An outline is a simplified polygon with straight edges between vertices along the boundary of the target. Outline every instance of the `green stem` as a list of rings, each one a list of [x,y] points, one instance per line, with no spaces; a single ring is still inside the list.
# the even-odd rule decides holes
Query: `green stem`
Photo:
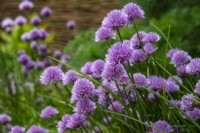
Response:
[[[121,42],[123,43],[123,42],[119,29],[117,27],[117,32],[119,36]]]

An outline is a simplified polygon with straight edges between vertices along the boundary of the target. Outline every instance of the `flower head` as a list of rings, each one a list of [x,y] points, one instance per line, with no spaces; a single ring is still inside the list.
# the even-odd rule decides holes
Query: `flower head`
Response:
[[[48,106],[46,107],[42,110],[40,115],[41,117],[42,118],[46,118],[44,119],[49,118],[50,118],[58,114],[59,113],[57,109],[51,106]]]
[[[172,81],[168,81],[168,79],[165,85],[165,88],[167,92],[172,93],[179,91],[179,86],[175,83],[177,82]]]
[[[57,129],[59,133],[64,133],[69,127],[66,125],[69,123],[70,119],[71,116],[67,114],[68,115],[65,115],[63,116],[61,121],[59,121],[57,125]]]
[[[148,56],[149,55],[153,54],[156,50],[155,46],[151,43],[145,43],[144,48],[145,54],[146,52]]]
[[[28,56],[25,54],[21,54],[18,59],[18,60],[21,64],[26,65],[29,60],[30,60],[29,56]]]
[[[10,122],[11,121],[11,117],[9,115],[5,114],[0,114],[0,124],[5,124]]]
[[[93,79],[94,78],[98,78],[96,79],[101,78],[101,74],[104,68],[105,64],[105,62],[103,60],[99,59],[95,61],[92,63],[91,70]]]
[[[191,110],[187,110],[186,112],[190,117],[196,121],[200,119],[200,109],[199,109],[195,107],[194,109],[190,111]]]
[[[145,75],[144,75],[140,73],[135,73],[133,76],[134,79],[134,83],[141,86],[146,86],[150,83],[149,82]]]
[[[196,86],[194,92],[198,94],[199,96],[200,94],[200,79],[196,84]]]
[[[53,66],[49,66],[51,67],[46,68],[42,74],[41,73],[40,79],[41,83],[46,85],[49,84],[55,83],[57,81],[62,79],[63,73],[61,69],[57,67]]]
[[[141,49],[136,49],[132,51],[132,58],[131,56],[130,61],[134,63],[138,63],[143,61],[146,60],[147,57],[146,56],[143,50]]]
[[[172,49],[168,51],[167,56],[170,60],[176,52],[181,50],[177,49]]]
[[[140,39],[143,39],[147,34],[147,33],[143,31],[139,31],[137,35],[137,33],[133,35],[130,41],[130,46],[131,44],[132,49],[139,49],[141,46],[140,42],[141,40]],[[139,38],[138,37],[139,34]]]
[[[154,123],[153,122],[153,126],[167,133],[170,133],[172,131],[172,127],[165,121],[162,121],[160,120],[158,121]],[[159,133],[161,132],[157,130],[153,128],[153,130],[152,128],[153,133]]]
[[[133,20],[139,18],[144,18],[144,12],[141,8],[141,7],[136,4],[132,3],[129,3],[125,5],[123,9],[123,12],[127,14],[128,18],[129,21],[131,22],[135,21]]]
[[[8,133],[25,133],[25,128],[19,126],[15,126],[13,127],[12,127],[10,132]]]
[[[80,101],[79,100],[76,104],[75,112],[79,114],[90,115],[96,108],[96,107],[95,103],[88,99],[83,99],[85,100]]]
[[[27,19],[23,16],[19,15],[21,16],[17,16],[15,19],[15,25],[21,26],[27,23]]]
[[[74,70],[69,70],[63,75],[62,80],[63,85],[66,85],[76,81],[78,79],[79,79],[78,73]]]
[[[180,108],[181,106],[181,101],[180,100],[176,100],[172,99],[171,101],[170,99],[170,102]]]
[[[175,75],[172,76],[167,79],[167,81],[171,81],[177,83],[183,83],[182,79],[179,77]]]
[[[191,60],[191,58],[188,54],[187,52],[180,50],[176,52],[175,52],[172,57],[171,60],[171,64],[175,65],[176,66],[184,65],[185,64]]]
[[[57,58],[60,58],[62,56],[62,52],[59,50],[55,50],[53,56]]]
[[[10,18],[5,18],[1,23],[1,27],[3,28],[12,27],[14,25],[14,21]]]
[[[74,113],[76,114],[73,114],[70,118],[69,123],[68,121],[67,126],[71,129],[77,128],[83,125],[84,125],[85,121],[86,123],[85,119],[85,116],[82,114]]]
[[[194,58],[196,59],[192,59],[189,64],[186,65],[186,72],[190,75],[200,75],[200,58]]]
[[[21,35],[21,40],[23,41],[27,41],[31,40],[30,35],[29,33],[25,33]]]
[[[102,23],[102,26],[108,28],[112,29],[113,30],[118,29],[124,27],[127,23],[127,15],[123,12],[120,10],[116,10],[116,9],[108,13],[106,17],[104,19]]]
[[[26,66],[27,70],[30,70],[34,68],[35,66],[35,62],[31,60],[28,60],[28,61],[25,66]]]
[[[19,9],[22,10],[29,10],[33,8],[34,6],[34,5],[31,1],[27,0],[22,1],[19,5]]]
[[[41,24],[42,22],[41,18],[37,16],[33,17],[31,20],[31,24],[35,26],[37,26]]]
[[[181,66],[177,66],[176,69],[178,75],[183,76],[188,75],[186,71],[186,65],[179,65]]]
[[[78,79],[75,83],[72,89],[72,98],[73,100],[71,101],[77,101],[89,98],[92,96],[92,91],[93,91],[95,87],[93,83],[90,81],[86,79],[82,78],[83,79]]]
[[[108,107],[109,110],[117,112],[122,112],[124,108],[123,105],[121,105],[119,101],[113,101],[115,102],[111,102],[113,103],[109,105],[111,106]]]
[[[152,32],[149,32],[149,34],[148,32],[144,38],[142,38],[142,40],[145,44],[146,43],[154,43],[160,40],[160,36],[156,33]]]
[[[161,77],[157,76],[151,76],[148,78],[150,82],[149,88],[155,91],[159,91],[157,92],[163,91],[161,90],[165,87],[166,83],[166,80]]]
[[[91,71],[92,63],[93,62],[87,62],[87,64],[86,62],[82,68],[81,67],[81,72],[85,74],[89,74],[88,75],[92,73]]]
[[[115,39],[116,34],[110,29],[105,27],[100,27],[95,33],[95,41],[97,42],[102,41],[102,42],[106,41],[111,38]]]
[[[76,25],[75,21],[71,20],[69,21],[68,21],[66,25],[67,27],[67,28],[71,29],[75,29],[74,28]]]
[[[52,11],[49,7],[45,7],[41,9],[40,14],[41,16],[45,17],[49,17],[51,15]]]
[[[181,109],[185,110],[189,110],[193,109],[195,102],[194,103],[195,97],[191,94],[186,94],[188,95],[184,95],[182,98],[181,103]]]
[[[31,126],[28,130],[27,133],[48,133],[48,130],[47,130],[35,125]]]

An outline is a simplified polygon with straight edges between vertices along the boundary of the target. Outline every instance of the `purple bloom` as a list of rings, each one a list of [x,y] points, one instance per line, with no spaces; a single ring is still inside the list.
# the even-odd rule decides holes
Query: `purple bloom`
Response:
[[[93,91],[95,87],[93,83],[90,81],[86,79],[85,79],[81,78],[83,79],[78,79],[75,83],[72,89],[72,102],[75,101],[77,101],[89,98],[92,96],[92,91]]]
[[[191,60],[191,58],[188,54],[187,52],[180,50],[176,52],[175,52],[172,57],[171,60],[171,64],[175,65],[176,66],[184,65],[185,64]]]
[[[41,9],[40,14],[41,16],[45,17],[49,17],[51,15],[52,11],[49,7],[45,7]]]
[[[183,83],[182,79],[179,77],[175,75],[173,76],[168,78],[167,81],[169,81],[177,83]]]
[[[48,37],[49,34],[48,33],[45,29],[41,29],[39,30],[38,30],[40,37],[41,40],[43,40]]]
[[[148,79],[145,77],[146,76],[140,73],[136,73],[133,75],[134,81],[134,83],[141,86],[147,86],[149,83]]]
[[[156,50],[155,46],[153,44],[149,43],[145,43],[144,48],[145,54],[146,52],[148,56],[149,55],[153,54]]]
[[[48,133],[48,130],[47,130],[35,125],[31,126],[28,130],[27,133]]]
[[[188,109],[186,112],[190,117],[196,121],[200,119],[200,109],[196,108],[194,108],[194,109],[190,111]]]
[[[157,76],[151,76],[148,78],[150,82],[149,88],[155,91],[161,92],[164,88],[166,84],[166,80],[161,77]]]
[[[117,112],[122,112],[124,108],[120,103],[121,102],[115,101],[111,103],[108,108],[109,110]]]
[[[26,53],[24,50],[19,50],[18,53],[19,56]]]
[[[136,4],[132,3],[129,3],[125,5],[123,9],[123,12],[127,14],[128,18],[129,21],[131,22],[135,21],[133,20],[139,18],[144,18],[144,12],[141,8],[141,7]]]
[[[21,40],[24,41],[28,41],[32,38],[30,38],[30,34],[29,33],[25,33],[21,35]]]
[[[176,52],[181,50],[177,49],[172,49],[168,51],[167,56],[170,60]]]
[[[42,22],[41,18],[37,16],[33,17],[31,20],[31,24],[35,26],[37,26],[41,24]]]
[[[35,66],[35,62],[31,61],[33,60],[28,60],[28,63],[27,61],[26,66],[27,70],[33,69]]]
[[[170,102],[180,108],[181,106],[181,101],[180,100],[176,100],[172,99],[171,101],[170,99]],[[171,106],[171,105],[170,104],[170,106]]]
[[[96,108],[96,107],[95,103],[88,99],[83,99],[85,100],[80,101],[79,100],[76,104],[75,112],[79,114],[90,115]]]
[[[62,80],[63,85],[66,85],[76,81],[78,79],[79,79],[78,73],[74,70],[69,70],[63,75]]]
[[[189,64],[186,65],[186,72],[190,75],[200,75],[200,58],[194,58],[196,59],[192,59]]]
[[[152,93],[151,93],[149,94],[148,95],[148,99],[151,103],[152,102],[156,101],[160,98],[158,97]]]
[[[108,13],[106,17],[104,19],[102,23],[102,26],[105,27],[109,28],[113,30],[118,29],[124,27],[127,23],[127,15],[123,12],[120,10],[116,10],[116,9]]]
[[[170,133],[172,131],[172,127],[165,121],[162,121],[160,120],[158,121],[154,123],[153,122],[153,126],[167,133]],[[153,130],[152,128],[153,133],[159,133],[161,132],[157,130],[153,128]]]
[[[38,48],[38,43],[34,41],[31,43],[31,47],[33,50],[37,50]]]
[[[183,76],[187,75],[186,69],[186,65],[181,65],[177,67],[176,70],[178,75]]]
[[[165,88],[168,93],[173,93],[179,91],[179,86],[175,83],[177,82],[169,81],[167,79],[166,85],[165,83]]]
[[[97,30],[99,31],[96,31],[95,36],[95,41],[97,42],[102,41],[102,42],[106,41],[111,38],[115,39],[116,34],[110,29],[105,27],[101,27]]]
[[[101,83],[104,85],[104,86],[108,88],[115,93],[119,90],[117,88],[116,85],[111,82],[109,82],[105,80]],[[102,95],[108,95],[109,93],[101,86],[99,86],[97,90],[96,90],[99,96]]]
[[[63,74],[62,70],[57,67],[53,66],[49,66],[51,67],[46,68],[42,74],[41,73],[40,79],[41,83],[46,85],[49,84],[55,83],[57,81],[62,79]]]
[[[21,54],[18,59],[18,60],[21,64],[26,65],[30,59],[29,56],[28,56],[25,54]]]
[[[184,95],[182,98],[181,103],[181,109],[185,110],[189,110],[193,109],[195,103],[194,99],[195,101],[195,97],[191,94],[186,94],[188,95]]]
[[[15,19],[15,25],[21,26],[27,23],[27,19],[23,16],[17,16]]]
[[[19,5],[19,9],[22,10],[29,10],[33,8],[34,6],[32,2],[28,0],[26,0],[22,1]]]
[[[67,27],[67,28],[71,29],[75,29],[74,28],[76,25],[75,21],[71,20],[69,21],[68,21],[66,25]]]
[[[60,58],[62,56],[62,52],[59,50],[55,50],[53,56],[57,58]]]
[[[71,129],[77,128],[82,126],[82,124],[83,126],[86,121],[85,120],[85,116],[84,115],[75,113],[76,114],[73,114],[70,118],[70,120],[67,124],[67,126]]]
[[[119,81],[125,74],[125,71],[122,65],[120,64],[112,65],[114,64],[106,63],[104,69],[102,73],[102,77],[107,80]]]
[[[124,43],[119,42],[114,44],[114,45],[111,46],[111,48],[109,48],[108,53],[106,56],[106,60],[110,63],[118,64],[119,63],[123,64],[127,63],[127,61],[131,58],[132,52],[132,50],[131,50],[129,41],[125,41]]]
[[[142,40],[145,44],[146,43],[154,43],[160,40],[160,36],[156,33],[152,32],[149,32],[149,34],[148,32],[144,38],[142,38]]]
[[[12,127],[10,132],[8,133],[24,133],[25,132],[25,128],[19,126],[16,126]]]
[[[41,117],[42,118],[46,118],[44,119],[51,118],[59,113],[57,109],[51,106],[48,106],[46,107],[42,110],[40,115]]]
[[[38,29],[32,29],[29,34],[31,40],[39,40],[40,38],[40,33]]]
[[[141,32],[138,32],[139,36],[139,38],[138,37],[137,33],[133,35],[133,36],[130,41],[131,46],[133,49],[137,49],[141,47],[140,40],[139,39],[142,39],[147,35],[147,33],[143,31],[139,31]]]
[[[62,118],[62,120],[58,122],[57,127],[58,132],[60,133],[64,133],[68,128],[67,124],[69,123],[70,119],[71,116],[69,115],[64,115]]]
[[[95,61],[92,63],[91,70],[93,79],[94,78],[98,78],[96,79],[101,78],[101,74],[104,68],[105,62],[103,60],[99,59]]]
[[[5,114],[0,114],[0,124],[5,124],[10,122],[11,121],[11,117],[9,115]]]
[[[93,62],[88,62],[81,68],[81,72],[88,75],[92,73],[91,71],[92,63]]]
[[[3,28],[12,27],[14,25],[14,21],[10,18],[5,18],[1,23],[1,27]]]
[[[194,92],[198,94],[199,96],[200,94],[200,79],[196,84],[196,86]]]
[[[143,50],[141,49],[136,49],[132,51],[132,56],[130,60],[130,61],[134,63],[138,63],[143,61],[146,60],[147,57],[146,56]]]

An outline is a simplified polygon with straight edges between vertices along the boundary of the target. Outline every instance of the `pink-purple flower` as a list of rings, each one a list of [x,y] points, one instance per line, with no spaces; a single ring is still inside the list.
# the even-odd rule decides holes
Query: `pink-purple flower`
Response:
[[[51,106],[48,106],[46,107],[42,110],[40,116],[42,117],[40,118],[48,119],[46,118],[51,118],[59,113],[57,109]]]
[[[115,39],[116,35],[111,29],[105,27],[101,27],[96,31],[95,36],[95,41],[97,42],[101,41],[102,42],[106,41],[111,38],[114,39]]]

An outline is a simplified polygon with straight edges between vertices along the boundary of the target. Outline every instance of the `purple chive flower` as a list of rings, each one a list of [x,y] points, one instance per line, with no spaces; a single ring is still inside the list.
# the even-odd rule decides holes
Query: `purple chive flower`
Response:
[[[54,57],[59,58],[62,56],[62,52],[59,50],[55,50],[53,54]]]
[[[167,56],[170,60],[176,52],[181,50],[177,49],[172,49],[168,51]]]
[[[120,10],[116,10],[116,9],[112,11],[107,14],[107,15],[104,19],[102,23],[102,26],[108,28],[113,29],[111,30],[115,30],[123,27],[127,24],[127,15],[123,12]]]
[[[196,84],[196,86],[194,92],[198,94],[199,96],[200,94],[200,79]]]
[[[21,16],[17,16],[15,19],[15,25],[21,26],[27,23],[27,19],[23,16],[19,15]]]
[[[88,75],[92,73],[91,71],[92,63],[93,62],[87,62],[87,64],[86,62],[82,68],[81,67],[81,72]]]
[[[79,80],[78,72],[77,72],[74,70],[69,70],[63,75],[62,80],[63,85],[66,85],[76,81],[78,78]]]
[[[142,39],[147,35],[147,33],[143,31],[139,31],[138,34],[139,34],[139,38],[138,37],[137,33],[133,35],[133,36],[130,41],[130,46],[131,44],[132,49],[139,49],[140,48],[142,44],[140,44],[140,40],[139,39]]]
[[[149,43],[145,43],[144,48],[145,54],[146,52],[148,56],[149,55],[153,54],[156,50],[155,46],[153,44]]]
[[[170,133],[172,131],[172,127],[165,121],[158,120],[157,122],[153,123],[153,126],[167,133]],[[161,132],[153,128],[152,131],[154,133],[159,133]]]
[[[32,38],[30,38],[30,34],[29,33],[25,33],[21,35],[21,40],[24,41],[28,41]]]
[[[136,49],[132,51],[132,58],[131,56],[130,61],[134,63],[138,63],[143,61],[146,60],[147,57],[146,56],[143,50],[141,49]]]
[[[178,75],[183,76],[188,75],[186,71],[186,65],[181,65],[177,67],[176,70]]]
[[[200,109],[199,109],[195,107],[194,109],[190,111],[188,109],[186,112],[190,117],[196,121],[198,121],[200,118]]]
[[[93,83],[90,81],[86,79],[85,79],[81,78],[83,79],[78,79],[75,83],[72,89],[72,95],[71,99],[72,97],[72,102],[81,100],[89,98],[92,96],[92,91],[93,91],[95,87]]]
[[[71,20],[69,21],[68,21],[66,25],[67,27],[67,28],[71,29],[75,29],[74,28],[76,25],[75,21]]]
[[[26,63],[26,66],[27,70],[30,70],[34,68],[35,66],[35,62],[31,60],[27,60],[29,61]]]
[[[51,118],[59,113],[57,109],[51,106],[48,106],[46,107],[42,110],[40,115],[41,117],[42,118],[46,118],[44,119]]]
[[[69,127],[66,125],[69,123],[70,119],[71,116],[69,115],[64,115],[62,118],[62,120],[58,122],[57,127],[57,131],[60,133],[64,133]]]
[[[41,9],[40,14],[41,16],[45,17],[49,17],[51,15],[52,11],[49,7],[45,7]]]
[[[152,102],[156,101],[160,98],[158,97],[152,93],[151,93],[149,94],[148,95],[148,99],[151,103]]]
[[[34,4],[32,2],[28,0],[26,0],[22,1],[19,5],[19,10],[29,10],[33,8],[34,6]]]
[[[194,99],[195,101],[195,97],[191,94],[186,94],[188,95],[184,95],[181,100],[181,109],[185,110],[189,110],[193,109],[195,103]]]
[[[109,48],[108,53],[106,56],[106,60],[110,63],[118,64],[119,63],[123,64],[127,63],[127,61],[131,58],[132,54],[132,50],[131,50],[129,41],[125,41],[124,43],[118,42],[111,46],[111,48]]]
[[[167,79],[165,86],[166,91],[169,93],[173,93],[179,91],[179,86],[175,83],[177,82],[169,81]]]
[[[24,50],[19,50],[18,53],[19,56],[26,53]]]
[[[45,129],[35,125],[31,126],[28,130],[27,133],[48,133],[48,130]]]
[[[181,101],[180,100],[176,100],[172,99],[171,101],[170,99],[170,102],[180,108],[181,106]],[[170,104],[170,106],[171,106],[171,105]]]
[[[135,73],[133,76],[134,79],[134,83],[141,86],[146,86],[150,83],[149,82],[145,75],[144,75],[140,73]]]
[[[7,31],[5,32],[9,34],[12,33],[12,27],[6,27],[5,31]]]
[[[175,52],[172,57],[171,60],[171,64],[176,65],[174,66],[178,66],[183,65],[191,60],[191,58],[188,54],[187,52],[180,50],[176,52]]]
[[[190,75],[200,75],[200,58],[194,58],[196,59],[192,59],[189,64],[186,65],[186,72]]]
[[[67,126],[71,129],[77,128],[82,126],[82,124],[83,126],[86,121],[85,120],[85,116],[82,114],[74,113],[76,114],[73,114],[70,118],[70,120],[67,124]]]
[[[14,25],[14,21],[10,18],[5,18],[1,23],[1,27],[3,28],[12,27]]]
[[[173,76],[168,78],[167,81],[169,81],[177,83],[183,83],[182,79],[179,77],[175,75]]]
[[[31,40],[39,40],[40,38],[40,34],[39,30],[34,28],[34,29],[31,30],[29,34]]]
[[[55,83],[57,81],[62,79],[63,73],[61,69],[57,67],[53,66],[49,66],[51,67],[46,68],[42,74],[41,73],[40,79],[41,83],[46,85],[49,84]]]
[[[148,32],[144,38],[142,38],[142,40],[145,44],[146,43],[154,43],[160,40],[160,36],[156,33],[152,32],[149,32],[149,34]]]
[[[115,93],[118,91],[118,90],[115,84],[111,82],[109,82],[105,80],[102,82],[103,85],[108,88]],[[96,90],[99,96],[102,95],[108,95],[108,92],[101,86],[99,86],[97,90]]]
[[[144,18],[144,12],[141,8],[141,7],[136,4],[132,3],[129,3],[125,5],[123,9],[123,11],[126,15],[127,13],[128,18],[127,19],[131,22],[135,21],[133,20],[139,18]]]
[[[29,56],[28,56],[25,54],[21,54],[18,59],[18,60],[21,64],[26,65],[29,60],[30,60]]]
[[[49,34],[48,33],[45,29],[40,29],[39,31],[38,29],[39,35],[41,40],[43,40],[47,38]]]
[[[85,100],[80,101],[79,100],[76,104],[75,112],[79,114],[90,115],[96,108],[96,107],[95,103],[88,99],[83,99]]]
[[[120,103],[121,102],[115,101],[113,102],[111,102],[113,103],[109,105],[108,109],[115,112],[122,112],[124,108]]]
[[[5,124],[10,122],[11,121],[11,117],[9,115],[5,114],[0,114],[0,124]]]
[[[100,27],[95,33],[95,41],[97,42],[101,41],[102,42],[106,41],[111,38],[115,39],[116,35],[111,29],[104,27]]]
[[[119,81],[125,74],[125,71],[122,65],[120,64],[115,65],[108,63],[106,63],[104,69],[102,73],[102,77],[107,80]]]
[[[151,76],[148,78],[150,82],[149,88],[155,91],[158,91],[159,92],[163,90],[166,84],[166,80],[164,78],[157,76]]]
[[[19,126],[15,126],[13,127],[12,127],[10,132],[8,133],[25,133],[25,128]]]
[[[31,46],[30,46],[33,50],[37,50],[38,48],[38,43],[34,41],[32,43],[31,41]]]
[[[96,79],[101,78],[101,74],[104,68],[105,64],[105,62],[103,60],[99,59],[95,61],[92,63],[91,70],[93,79],[94,78],[98,78]]]
[[[37,26],[41,24],[42,22],[41,18],[37,16],[33,17],[31,20],[31,24],[35,26]]]

